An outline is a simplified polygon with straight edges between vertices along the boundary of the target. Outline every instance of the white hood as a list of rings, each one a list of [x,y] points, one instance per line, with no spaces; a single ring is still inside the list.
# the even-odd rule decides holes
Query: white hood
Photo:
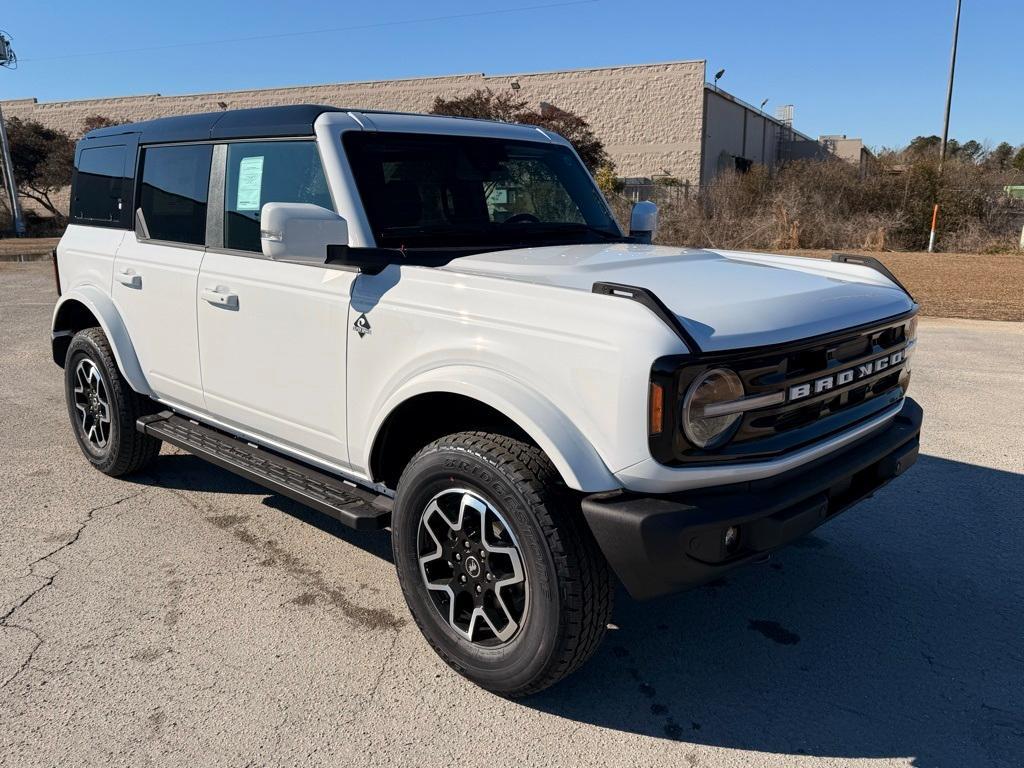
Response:
[[[817,259],[730,251],[719,251],[624,244],[539,247],[486,253],[456,259],[444,269],[455,271],[589,291],[595,282],[610,282],[646,288],[655,293],[677,316],[704,351],[717,351],[787,342],[876,321],[906,312],[914,306],[907,294],[872,268]]]

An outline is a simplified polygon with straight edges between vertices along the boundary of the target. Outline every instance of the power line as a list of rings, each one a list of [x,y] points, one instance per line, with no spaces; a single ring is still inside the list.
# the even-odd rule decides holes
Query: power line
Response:
[[[80,58],[156,51],[190,47],[257,41],[371,29],[395,26],[421,24],[516,13],[596,3],[602,0],[566,0],[560,2],[439,16],[389,21],[305,31],[290,32],[202,41],[176,43],[163,45],[102,51],[75,53],[49,57],[31,58],[21,58],[21,63],[53,61]]]

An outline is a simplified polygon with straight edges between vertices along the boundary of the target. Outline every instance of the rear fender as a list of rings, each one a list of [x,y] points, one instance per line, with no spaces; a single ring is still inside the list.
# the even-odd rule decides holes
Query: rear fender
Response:
[[[71,302],[76,302],[82,305],[94,316],[109,341],[119,369],[132,388],[137,392],[146,396],[154,396],[146,380],[132,343],[122,318],[110,298],[96,287],[89,285],[83,285],[66,292],[59,300],[54,310],[51,326],[52,336],[52,343],[55,349],[59,340],[67,337],[80,329],[63,327],[62,317],[66,317],[68,308]]]

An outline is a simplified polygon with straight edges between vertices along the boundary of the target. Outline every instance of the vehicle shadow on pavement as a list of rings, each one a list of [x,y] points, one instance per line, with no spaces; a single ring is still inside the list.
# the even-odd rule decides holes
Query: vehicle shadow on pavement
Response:
[[[685,742],[769,753],[844,758],[906,759],[919,768],[955,768],[1020,764],[1024,756],[1024,530],[1024,476],[923,455],[909,473],[870,499],[760,566],[741,570],[701,589],[647,603],[636,603],[621,592],[613,629],[594,659],[562,684],[522,702],[527,706],[582,723]]]
[[[153,467],[146,472],[126,479],[136,483],[157,486],[173,490],[264,496],[263,505],[284,513],[388,562],[392,562],[390,537],[378,531],[356,531],[328,516],[192,455],[183,453],[162,453]]]

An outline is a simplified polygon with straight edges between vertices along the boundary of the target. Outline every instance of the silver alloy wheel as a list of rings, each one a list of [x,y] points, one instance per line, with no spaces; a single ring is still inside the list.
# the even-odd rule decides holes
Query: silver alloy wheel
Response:
[[[470,489],[455,488],[442,491],[429,501],[421,514],[417,535],[417,551],[421,577],[436,608],[452,629],[468,641],[488,646],[500,645],[510,641],[522,625],[528,606],[528,591],[523,561],[518,544],[507,522],[496,509]]]
[[[79,425],[85,438],[90,444],[99,449],[105,448],[110,438],[111,420],[107,386],[98,368],[90,358],[84,358],[79,361],[75,370],[74,406],[78,414]]]

